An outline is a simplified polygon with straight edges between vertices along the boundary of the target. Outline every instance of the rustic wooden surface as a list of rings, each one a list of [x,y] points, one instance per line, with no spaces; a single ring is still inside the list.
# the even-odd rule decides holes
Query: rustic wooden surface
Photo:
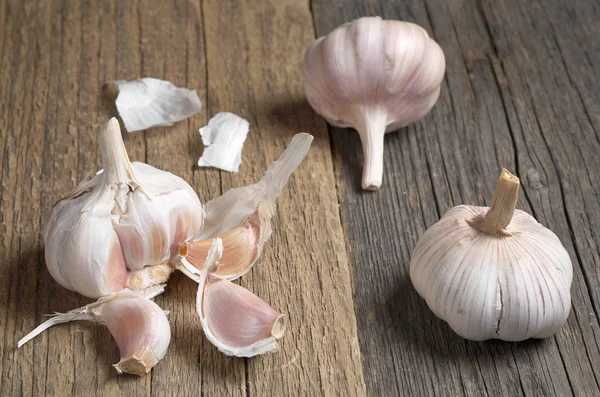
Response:
[[[233,0],[45,1],[0,0],[0,240],[0,396],[131,396],[202,395],[411,396],[473,395],[537,396],[600,395],[600,273],[600,107],[599,103],[600,7],[597,2],[578,0],[439,0],[237,1]],[[116,113],[108,81],[146,76],[162,78],[198,91],[204,105],[202,112],[182,123],[125,136],[130,156],[186,178],[206,202],[229,188],[255,182],[298,130],[314,134],[314,146],[280,198],[273,234],[258,265],[240,282],[289,316],[289,329],[278,353],[248,360],[223,357],[203,336],[194,308],[195,284],[176,274],[157,303],[170,312],[173,339],[166,358],[146,377],[118,376],[110,365],[118,360],[118,350],[106,328],[83,322],[55,327],[17,351],[16,341],[44,319],[43,313],[68,310],[90,301],[57,285],[45,269],[41,236],[42,220],[54,201],[100,165],[96,139],[98,125]],[[429,311],[411,286],[408,276],[409,255],[419,236],[452,206],[462,203],[488,204],[501,166],[514,170],[524,183],[518,205],[556,232],[570,253],[574,265],[573,308],[567,325],[554,337],[541,341],[472,343],[458,337]],[[358,137],[354,131],[329,128],[305,103],[298,64],[309,41],[363,14],[418,22],[440,43],[446,55],[447,72],[439,102],[425,120],[386,137],[384,186],[376,193],[361,192],[359,180],[363,160]],[[250,120],[251,128],[239,174],[192,167],[203,149],[197,129],[218,111],[232,111]]]

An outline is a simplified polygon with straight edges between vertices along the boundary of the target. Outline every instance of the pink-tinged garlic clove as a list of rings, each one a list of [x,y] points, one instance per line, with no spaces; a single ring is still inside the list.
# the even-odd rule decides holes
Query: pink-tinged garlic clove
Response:
[[[126,373],[142,375],[150,371],[165,355],[170,342],[171,334],[170,327],[164,311],[151,299],[165,290],[162,286],[154,286],[142,292],[126,290],[104,297],[93,303],[66,313],[58,313],[53,317],[36,328],[17,343],[19,348],[33,338],[54,325],[79,320],[85,320],[105,324],[118,345],[120,352],[120,361],[114,366],[119,374]]]
[[[214,238],[218,237],[223,240],[224,250],[219,267],[215,274],[229,280],[237,278],[249,271],[260,255],[263,245],[271,237],[271,220],[276,210],[275,202],[293,171],[297,168],[308,152],[313,139],[311,135],[304,133],[295,135],[290,143],[278,160],[270,165],[262,179],[258,183],[239,188],[231,189],[221,196],[205,204],[204,226],[197,239],[188,241],[181,246],[180,253],[182,262],[199,270],[203,268],[207,252]]]
[[[197,296],[196,307],[205,335],[220,351],[227,355],[242,357],[250,357],[268,352],[276,351],[278,347],[277,340],[284,336],[286,325],[286,316],[277,312],[261,299],[246,289],[212,273],[218,267],[218,261],[210,260],[210,264],[206,264],[199,274],[199,284]],[[220,243],[217,239],[212,245],[209,256],[219,256]]]
[[[220,350],[225,347],[230,350],[232,355],[246,355],[240,351],[247,351],[249,355],[259,354],[253,346],[271,344],[273,339],[279,339],[284,335],[286,324],[286,316],[277,312],[261,299],[246,289],[218,276],[209,275],[202,298],[202,312],[207,329],[214,339],[213,343],[221,345]]]
[[[235,227],[219,236],[222,240],[223,244],[223,254],[219,262],[219,266],[215,272],[216,275],[229,279],[234,279],[246,273],[258,258],[263,245],[260,240],[260,232],[261,228],[259,215],[257,211],[246,220],[242,226]],[[207,240],[193,241],[182,244],[180,251],[180,255],[189,263],[201,270],[206,260],[210,248],[213,242],[212,238]]]
[[[339,27],[329,34],[314,41],[307,50],[302,66],[305,79],[305,94],[310,105],[332,125],[342,127],[354,127],[360,135],[364,153],[364,165],[362,187],[367,190],[377,190],[382,183],[384,134],[418,121],[429,112],[437,100],[445,70],[445,60],[442,50],[435,41],[430,38],[425,30],[415,24],[372,17],[363,17]]]

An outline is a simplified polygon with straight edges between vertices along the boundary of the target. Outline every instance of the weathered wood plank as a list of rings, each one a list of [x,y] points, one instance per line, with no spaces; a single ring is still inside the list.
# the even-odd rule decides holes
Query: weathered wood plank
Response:
[[[261,2],[231,1],[208,1],[203,4],[206,30],[208,81],[208,115],[212,116],[219,111],[231,111],[249,119],[252,129],[244,148],[243,164],[238,174],[223,174],[223,189],[255,182],[262,176],[267,165],[278,157],[295,132],[306,131],[314,135],[315,140],[306,160],[294,174],[278,201],[279,212],[274,221],[273,235],[263,252],[260,261],[242,283],[275,307],[289,315],[289,328],[278,353],[248,360],[246,392],[250,395],[364,395],[364,388],[353,307],[351,282],[338,213],[329,142],[325,125],[314,116],[303,99],[301,75],[298,66],[304,48],[314,37],[308,5],[292,1],[267,1]]]
[[[322,1],[312,1],[318,35],[325,34],[340,24],[362,15],[380,15],[387,18],[408,20],[423,25],[443,47],[447,61],[447,75],[438,104],[425,120],[386,138],[386,170],[382,190],[374,194],[361,192],[359,184],[362,156],[358,137],[350,131],[333,129],[332,136],[339,160],[336,164],[342,208],[354,269],[359,333],[369,391],[373,394],[462,395],[561,395],[598,393],[593,371],[597,366],[598,327],[588,293],[588,284],[593,296],[597,288],[597,275],[592,270],[597,251],[590,243],[598,240],[584,233],[590,227],[569,228],[565,218],[560,188],[599,170],[591,154],[597,141],[590,133],[579,142],[592,142],[587,167],[582,164],[554,166],[550,157],[542,152],[562,151],[562,157],[571,158],[582,149],[564,134],[555,134],[553,139],[544,141],[549,125],[536,129],[536,117],[529,107],[531,96],[526,90],[521,98],[515,98],[510,86],[549,86],[551,79],[565,82],[567,73],[550,73],[561,57],[533,49],[543,46],[536,38],[551,37],[550,29],[537,29],[542,8],[557,18],[569,11],[562,5],[520,7],[515,3],[484,2],[483,7],[472,1],[445,2],[432,0],[403,2],[338,2],[334,8]],[[573,292],[573,313],[567,325],[555,338],[518,344],[465,342],[451,333],[448,327],[435,318],[413,290],[408,277],[410,251],[423,231],[454,205],[462,203],[488,204],[500,166],[512,168],[526,180],[531,173],[539,182],[541,173],[553,175],[541,185],[524,182],[519,207],[533,214],[557,233],[571,254],[576,270]],[[544,118],[550,123],[568,118],[566,112],[575,107],[580,115],[576,129],[585,133],[583,107],[577,105],[576,96],[569,98],[561,95],[566,86],[554,84],[554,108],[561,112]],[[587,18],[575,34],[566,34],[574,54],[594,54],[590,32],[598,31],[597,22]],[[574,209],[574,219],[585,219],[599,211],[589,203],[586,218],[581,204]],[[573,62],[570,73],[593,74],[592,70]],[[578,15],[595,15],[595,7],[578,5]],[[540,60],[524,78],[520,69],[535,62],[531,58]],[[590,112],[591,87],[581,94]],[[571,171],[582,170],[570,179],[563,179],[564,167]],[[582,246],[576,256],[571,237],[578,228],[574,241]],[[583,201],[590,195],[573,190],[572,195]],[[501,65],[510,62],[511,73],[503,73]],[[519,54],[523,42],[528,42],[528,52]],[[522,34],[509,42],[505,37],[509,32],[515,35]],[[587,80],[583,76],[577,87],[581,91]],[[582,250],[590,255],[589,260],[580,260]],[[522,128],[520,118],[534,121]],[[571,143],[570,150],[564,151],[565,143],[559,137]],[[530,151],[540,152],[531,160]],[[388,370],[390,363],[394,363],[394,372]],[[541,191],[543,197],[531,199]],[[564,22],[561,29],[571,29]]]

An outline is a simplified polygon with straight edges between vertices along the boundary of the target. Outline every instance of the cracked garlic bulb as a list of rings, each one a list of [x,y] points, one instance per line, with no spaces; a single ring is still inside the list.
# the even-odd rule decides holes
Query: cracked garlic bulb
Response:
[[[56,204],[44,229],[45,255],[48,270],[55,280],[64,287],[91,298],[97,298],[126,288],[141,289],[164,282],[174,269],[170,262],[179,252],[179,245],[199,234],[203,224],[203,207],[193,189],[181,178],[143,163],[131,163],[126,152],[117,119],[113,118],[100,130],[99,141],[104,169],[92,178],[84,181],[71,193]]]
[[[480,341],[494,338],[509,341],[520,341],[531,338],[543,338],[553,335],[567,320],[571,305],[570,289],[572,281],[572,265],[568,254],[556,235],[525,212],[515,209],[518,193],[519,179],[503,169],[490,207],[460,205],[450,210],[422,236],[414,250],[410,263],[410,276],[415,289],[426,301],[430,309],[440,318],[446,321],[455,332],[466,339]]]
[[[364,17],[338,27],[327,36],[315,40],[307,50],[302,66],[305,82],[304,86],[307,99],[313,109],[334,126],[355,128],[359,133],[363,148],[364,160],[362,187],[367,190],[377,190],[382,183],[384,139],[385,134],[418,121],[428,113],[437,101],[445,70],[445,59],[441,48],[420,26],[406,22],[382,19],[378,17]]]

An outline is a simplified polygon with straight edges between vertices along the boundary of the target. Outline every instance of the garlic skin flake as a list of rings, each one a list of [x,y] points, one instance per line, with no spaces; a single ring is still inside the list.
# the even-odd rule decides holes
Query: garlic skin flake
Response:
[[[263,245],[271,236],[271,219],[276,211],[275,202],[292,173],[299,165],[307,154],[313,140],[311,135],[304,133],[295,134],[290,143],[278,160],[270,165],[262,179],[255,184],[229,190],[221,196],[208,202],[205,206],[204,227],[196,240],[187,240],[180,248],[181,260],[198,269],[202,269],[214,238],[219,237],[223,240],[224,251],[215,275],[232,280],[246,273],[259,258]]]
[[[410,277],[417,292],[426,300],[429,307],[438,317],[446,321],[455,332],[464,338],[477,341],[496,339],[508,341],[520,341],[530,338],[544,338],[555,334],[568,319],[571,303],[570,291],[573,271],[569,255],[554,233],[540,224],[528,213],[515,209],[518,193],[519,179],[503,169],[490,207],[460,205],[450,210],[422,236],[414,250],[410,264]]]
[[[221,255],[223,248],[220,239],[216,239],[211,246],[208,263],[200,272],[192,266],[191,271],[198,275],[198,289],[196,307],[206,337],[223,353],[230,356],[249,357],[278,350],[277,340],[284,336],[287,322],[286,316],[277,312],[261,299],[246,289],[230,281],[215,274],[219,261],[213,259]]]
[[[126,373],[141,375],[149,372],[165,355],[170,342],[171,334],[169,323],[163,310],[150,299],[165,291],[162,286],[154,286],[143,292],[126,290],[99,299],[98,301],[66,313],[58,313],[32,331],[18,342],[19,348],[38,335],[54,325],[80,320],[85,320],[105,324],[120,348],[120,361],[113,365],[119,374]]]
[[[91,298],[97,298],[119,291],[124,288],[140,289],[165,282],[174,268],[169,262],[178,255],[179,247],[184,241],[194,239],[199,233],[203,224],[203,208],[193,189],[181,178],[143,163],[131,163],[126,152],[117,120],[113,118],[100,130],[99,141],[104,169],[92,178],[84,181],[71,193],[56,204],[44,228],[45,256],[48,269],[53,278],[64,287]]]
[[[179,121],[186,119],[199,112],[202,106],[196,91],[177,87],[170,82],[153,78],[143,78],[138,80],[128,81],[119,80],[114,82],[120,90],[115,103],[119,114],[128,132],[132,132],[144,130],[157,126],[169,126]]]
[[[344,127],[353,127],[359,132],[364,152],[364,163],[362,187],[367,190],[376,190],[381,186],[383,167],[384,134],[418,121],[428,113],[437,101],[445,70],[445,57],[439,45],[419,26],[411,23],[382,19],[378,17],[363,17],[337,28],[327,36],[315,40],[308,49],[302,65],[305,81],[304,87],[307,99],[311,106],[333,126]]]
[[[205,149],[197,164],[201,167],[213,167],[232,172],[238,172],[242,159],[242,150],[249,131],[249,122],[246,120],[232,113],[226,112],[222,112],[217,114],[209,121],[208,125],[199,130]]]

